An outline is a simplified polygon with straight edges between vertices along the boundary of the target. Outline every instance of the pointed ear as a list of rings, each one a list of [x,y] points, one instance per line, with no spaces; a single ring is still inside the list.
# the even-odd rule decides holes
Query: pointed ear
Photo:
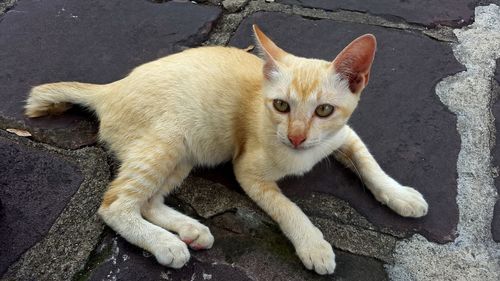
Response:
[[[332,63],[334,70],[344,79],[348,81],[350,89],[352,93],[360,93],[365,88],[368,83],[370,74],[371,67],[375,54],[377,45],[375,36],[371,34],[366,34],[359,37],[353,41],[346,47],[343,50],[335,59]]]
[[[262,32],[258,26],[254,24],[253,27],[254,35],[255,33],[256,42],[263,55],[265,62],[263,72],[264,70],[264,75],[266,79],[271,80],[274,74],[278,72],[278,66],[277,62],[284,57],[287,53],[280,48],[269,38]]]

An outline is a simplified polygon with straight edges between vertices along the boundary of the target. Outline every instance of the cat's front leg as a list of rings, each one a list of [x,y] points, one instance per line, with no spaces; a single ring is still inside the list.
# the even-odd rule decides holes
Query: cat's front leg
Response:
[[[305,267],[311,270],[313,269],[319,274],[332,274],[335,268],[335,256],[332,247],[324,238],[320,230],[312,224],[305,214],[301,211],[299,207],[283,195],[275,182],[265,180],[251,172],[255,170],[255,166],[251,167],[245,165],[240,163],[235,163],[235,172],[237,179],[242,187],[249,196],[253,200],[278,223],[282,231],[290,240],[294,246],[298,255]]]
[[[368,188],[379,202],[386,205],[400,215],[406,217],[420,217],[426,215],[428,210],[428,204],[420,193],[412,187],[403,186],[384,172],[378,164],[358,135],[350,128],[346,126],[348,130],[347,136],[344,143],[334,154],[338,160],[359,175]]]

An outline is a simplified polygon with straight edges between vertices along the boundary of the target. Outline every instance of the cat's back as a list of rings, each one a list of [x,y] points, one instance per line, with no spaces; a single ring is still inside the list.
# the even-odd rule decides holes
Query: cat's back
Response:
[[[166,105],[173,112],[190,110],[189,105],[204,104],[204,108],[198,108],[193,110],[209,109],[213,106],[223,106],[232,103],[236,104],[240,103],[240,98],[244,98],[259,92],[261,87],[263,78],[262,69],[263,62],[260,58],[243,50],[230,47],[202,47],[185,50],[136,67],[128,76],[121,80],[114,82],[112,94],[101,105],[110,109],[124,109],[130,105],[147,107],[150,115],[158,116]],[[123,104],[123,106],[113,106],[113,104]]]
[[[229,83],[228,87],[234,85],[241,79],[248,83],[261,83],[262,75],[262,60],[256,56],[243,50],[231,47],[202,47],[190,49],[157,60],[138,67],[130,74],[130,78],[147,76],[151,79],[158,79],[158,83],[165,82],[169,82],[173,79],[183,78],[191,84],[199,82],[204,83],[208,86],[212,85],[216,86],[222,82]]]
[[[217,47],[202,47],[190,49],[142,65],[136,68],[124,79],[119,82],[119,90],[117,94],[120,99],[140,99],[145,103],[151,102],[155,104],[165,102],[183,105],[192,100],[203,99],[207,107],[213,103],[221,103],[226,104],[231,101],[238,103],[240,98],[259,91],[262,84],[263,75],[262,70],[263,63],[260,58],[243,50],[231,47]]]
[[[140,66],[133,70],[130,75],[116,83],[113,101],[106,102],[109,110],[105,110],[113,120],[119,119],[125,130],[134,124],[139,124],[142,132],[145,125],[152,128],[158,133],[166,135],[174,130],[182,133],[196,164],[213,165],[230,159],[234,149],[235,142],[234,135],[235,121],[252,110],[253,105],[261,102],[262,97],[260,93],[263,78],[262,69],[263,63],[261,59],[240,49],[228,47],[200,47],[174,54]],[[103,121],[103,127],[123,127],[115,122]]]

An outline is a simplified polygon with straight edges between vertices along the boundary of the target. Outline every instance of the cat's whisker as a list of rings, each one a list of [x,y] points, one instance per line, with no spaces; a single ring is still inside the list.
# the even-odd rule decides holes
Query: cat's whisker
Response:
[[[363,177],[355,163],[349,156],[340,149],[339,149],[334,152],[339,153],[345,158],[343,159],[345,159],[349,161],[349,166],[353,168],[351,170],[355,172],[360,180],[362,184],[363,189],[366,190],[366,186],[367,187],[364,181]]]
[[[331,161],[329,157],[325,157],[325,162],[328,169],[332,168],[331,167]]]

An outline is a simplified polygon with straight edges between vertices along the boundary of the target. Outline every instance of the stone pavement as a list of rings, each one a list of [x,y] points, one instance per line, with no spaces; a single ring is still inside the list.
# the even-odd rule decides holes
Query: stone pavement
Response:
[[[500,280],[500,139],[495,132],[500,126],[500,1],[452,0],[434,1],[367,1],[283,0],[128,1],[112,0],[79,1],[75,0],[0,0],[0,191],[0,277],[8,280]],[[429,214],[421,219],[403,219],[376,202],[357,177],[331,158],[324,161],[303,177],[283,180],[279,185],[308,215],[335,248],[338,265],[334,276],[320,276],[306,270],[295,255],[292,247],[275,224],[246,197],[236,183],[230,165],[195,171],[166,203],[208,224],[217,241],[209,251],[192,252],[192,259],[185,268],[174,270],[159,265],[150,254],[128,243],[104,225],[96,215],[100,199],[118,164],[96,140],[97,122],[89,112],[76,108],[61,116],[28,120],[22,116],[22,104],[30,87],[42,83],[65,80],[99,83],[111,82],[124,76],[136,65],[191,47],[203,45],[227,45],[246,48],[253,44],[250,28],[253,23],[257,24],[284,49],[298,55],[331,60],[351,40],[364,33],[374,33],[379,43],[370,83],[351,122],[386,171],[400,181],[421,191],[429,201]]]

